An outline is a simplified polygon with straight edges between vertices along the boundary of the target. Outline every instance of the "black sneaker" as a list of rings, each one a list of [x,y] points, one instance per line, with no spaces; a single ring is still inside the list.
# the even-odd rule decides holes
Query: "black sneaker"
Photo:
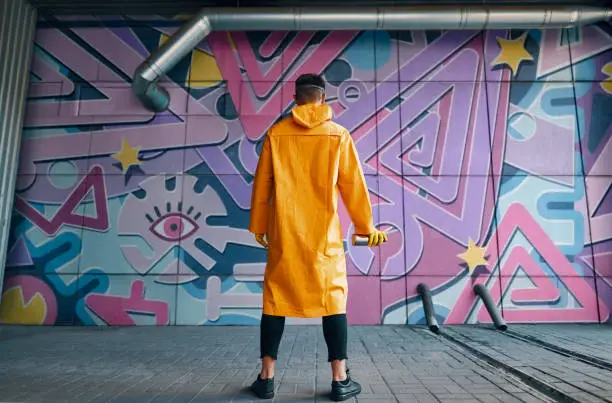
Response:
[[[332,381],[332,391],[330,396],[333,401],[343,401],[351,398],[360,394],[361,390],[361,385],[351,379],[348,368],[347,370],[347,378],[343,381]]]
[[[274,397],[274,378],[266,379],[261,379],[260,375],[258,375],[257,380],[251,385],[250,389],[258,398],[263,399],[270,399]]]

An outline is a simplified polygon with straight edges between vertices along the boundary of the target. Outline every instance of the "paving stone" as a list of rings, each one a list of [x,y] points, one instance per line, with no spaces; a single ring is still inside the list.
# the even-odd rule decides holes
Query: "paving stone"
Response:
[[[500,396],[497,396],[497,397],[501,402],[506,403],[522,403],[522,401],[513,395],[504,395]]]
[[[510,394],[519,393],[524,391],[524,389],[519,386],[515,385],[503,384],[499,383],[499,388],[503,390],[504,393]]]
[[[596,402],[598,403],[606,401],[588,393],[580,392],[578,393],[569,393],[570,396],[575,399],[581,402]]]
[[[559,390],[566,393],[579,392],[579,391],[588,392],[589,396],[599,397],[600,401],[604,399],[607,391],[612,390],[612,385],[609,381],[610,372],[564,355],[559,354],[534,344],[508,337],[502,333],[492,331],[479,327],[464,327],[451,328],[451,334],[461,339],[471,347],[497,360],[518,368],[524,373],[536,379],[555,386]],[[582,326],[583,332],[588,333],[591,328],[601,332],[601,327],[588,327]],[[606,326],[608,333],[612,333],[612,327]],[[604,338],[611,339],[607,333]],[[507,391],[502,385],[497,385]],[[535,396],[531,401],[536,401]],[[522,395],[519,393],[514,396]]]
[[[501,401],[494,394],[478,393],[473,393],[474,398],[479,401],[485,403],[498,403]]]
[[[612,351],[609,347],[612,343],[612,333],[609,325],[588,326],[577,324],[540,324],[536,325],[513,325],[512,330],[523,335],[533,337],[539,340],[573,351],[583,354],[594,356],[607,361],[612,362]]]
[[[581,392],[581,390],[569,384],[561,382],[557,382],[549,384],[556,389],[563,391],[561,392],[570,393],[577,393]]]
[[[528,403],[541,402],[542,400],[535,396],[531,394],[527,393],[518,393],[513,396],[517,397],[521,401],[525,403]]]
[[[242,402],[259,401],[247,390],[260,369],[257,327],[143,327],[121,328],[67,327],[0,327],[0,401],[87,402],[151,402]],[[349,364],[353,377],[363,385],[363,394],[351,401],[402,402],[473,401],[490,402],[541,401],[530,387],[473,357],[462,349],[423,329],[394,326],[356,326],[349,328]],[[327,358],[327,351],[320,326],[287,326],[276,366],[276,401],[327,401],[331,386],[331,370]],[[489,354],[539,376],[582,401],[599,401],[612,395],[608,373],[562,357],[549,351],[527,347],[495,332],[486,332],[488,344],[478,346]],[[473,337],[483,333],[481,328],[461,327]],[[610,331],[595,327],[598,336],[608,340]],[[581,326],[585,340],[595,340],[586,326]],[[579,341],[579,335],[572,330],[567,346]],[[579,388],[599,393],[599,400]],[[563,338],[560,327],[555,329],[554,337]],[[596,351],[585,347],[591,354]]]
[[[436,399],[440,402],[450,403],[453,402],[475,402],[476,400],[474,397],[470,395],[462,398],[450,395],[440,397],[436,395]]]
[[[465,389],[469,392],[473,394],[491,394],[495,395],[504,393],[504,390],[501,389],[494,386],[481,386],[483,387],[475,386],[466,386]],[[520,389],[516,388],[515,391],[521,391]]]
[[[390,384],[389,387],[392,393],[397,395],[398,394],[406,394],[423,393],[428,392],[427,389],[422,386],[411,386],[404,384]]]

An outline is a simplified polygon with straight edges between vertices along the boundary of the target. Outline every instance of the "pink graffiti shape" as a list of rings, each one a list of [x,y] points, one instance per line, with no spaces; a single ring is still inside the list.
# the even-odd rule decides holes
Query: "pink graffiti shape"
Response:
[[[499,264],[502,257],[497,248],[499,242],[500,252],[505,250],[516,231],[520,231],[549,265],[582,307],[563,309],[547,308],[541,309],[533,308],[521,310],[504,309],[503,315],[506,320],[514,322],[588,321],[598,321],[597,309],[598,301],[594,291],[589,285],[585,278],[579,277],[572,265],[559,250],[543,229],[534,219],[523,205],[516,203],[510,206],[499,224],[497,231],[497,243],[495,236],[491,236],[487,249],[487,254],[496,260],[488,264],[491,269]],[[472,288],[475,283],[486,283],[486,278],[482,276],[472,283],[468,281],[464,289],[446,320],[447,323],[464,323],[476,301],[476,297]],[[527,254],[522,255],[518,251],[519,255],[511,255],[510,264],[506,263],[501,270],[501,277],[510,275],[514,271],[517,263],[530,272],[533,280],[537,263],[527,261],[533,258]],[[500,299],[499,284],[500,279],[496,278],[491,292],[497,303]],[[601,317],[608,317],[609,311],[605,304],[599,303]],[[503,282],[501,295],[505,294],[506,288],[511,282]],[[544,292],[550,294],[550,285],[546,285]],[[487,319],[486,315],[481,317],[483,308],[478,312],[479,318]],[[523,293],[514,296],[524,298],[527,294]],[[540,276],[548,276],[542,270]]]
[[[91,168],[89,172],[70,194],[60,208],[50,220],[40,213],[25,200],[19,196],[15,196],[15,208],[26,218],[36,225],[48,235],[55,235],[60,228],[64,225],[76,227],[82,227],[95,230],[104,231],[109,228],[108,212],[106,198],[106,192],[102,167],[96,165]],[[91,191],[93,192],[96,217],[87,216],[74,213],[74,211],[89,193]]]
[[[515,277],[517,271],[520,267],[529,275],[529,279],[534,283],[535,288],[527,289],[513,289],[510,296],[513,303],[530,302],[546,303],[556,301],[560,296],[559,290],[556,286],[554,277],[547,276],[529,254],[522,246],[517,246],[512,249],[507,260],[501,269],[501,275],[496,278],[490,290],[493,298],[498,304],[501,299],[500,290],[508,290]],[[478,314],[478,320],[481,322],[486,322],[490,320],[486,309],[481,309]],[[504,310],[504,314],[512,311]]]
[[[131,286],[130,297],[125,297],[101,294],[89,294],[85,299],[86,304],[93,312],[110,325],[119,326],[126,326],[137,325],[128,313],[145,314],[151,314],[155,316],[157,325],[169,325],[169,308],[167,302],[163,301],[147,300],[144,296],[144,282],[141,280],[135,280]]]
[[[249,116],[250,123],[244,126],[245,135],[252,140],[259,139],[276,120],[282,111],[292,103],[293,81],[301,74],[307,72],[321,72],[340,54],[357,33],[352,31],[338,31],[331,33],[316,47],[305,61],[300,62],[299,58],[307,47],[314,33],[310,32],[302,32],[295,36],[283,51],[282,59],[274,61],[267,71],[263,72],[251,46],[243,33],[232,33],[231,37],[225,32],[209,35],[208,40],[224,80],[228,83],[228,89],[232,99],[239,100],[238,111],[241,117]],[[246,72],[245,79],[235,57],[225,57],[221,55],[235,55],[230,39],[235,43],[238,55]],[[265,94],[269,96],[262,102],[256,98]],[[271,38],[278,42],[278,37]],[[281,74],[285,70],[286,75]]]
[[[278,49],[285,37],[286,33],[279,31],[273,31],[269,35],[264,41],[259,48],[259,52],[262,57],[268,58],[272,56],[274,52]]]
[[[38,77],[40,81],[32,80],[29,87],[28,96],[33,97],[63,96],[71,94],[74,90],[74,83],[61,74],[55,69],[44,59],[38,54],[34,54],[33,57],[31,67],[32,74]]]
[[[27,275],[18,275],[7,278],[4,285],[4,293],[5,293],[14,288],[20,288],[23,298],[24,305],[31,301],[37,294],[41,296],[45,303],[46,310],[43,324],[48,325],[53,325],[57,317],[57,303],[56,298],[52,290],[45,282],[38,278]]]

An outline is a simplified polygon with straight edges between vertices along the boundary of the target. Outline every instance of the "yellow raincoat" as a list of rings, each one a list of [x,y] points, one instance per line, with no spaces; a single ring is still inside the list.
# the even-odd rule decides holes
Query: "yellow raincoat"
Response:
[[[290,117],[279,122],[270,129],[265,139],[255,175],[252,198],[249,231],[256,234],[266,234],[269,246],[267,266],[265,271],[263,297],[264,303],[263,314],[293,317],[317,317],[346,313],[347,289],[346,267],[342,232],[337,211],[338,189],[354,224],[356,234],[369,234],[375,231],[367,186],[351,136],[345,128],[332,122],[332,110],[327,104],[306,104],[293,109]]]

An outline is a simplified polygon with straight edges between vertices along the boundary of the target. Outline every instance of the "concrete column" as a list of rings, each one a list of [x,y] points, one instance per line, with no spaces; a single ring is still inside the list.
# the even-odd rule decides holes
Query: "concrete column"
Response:
[[[10,224],[17,173],[22,129],[29,82],[30,65],[36,26],[36,9],[25,0],[0,0],[0,293],[2,289]]]

